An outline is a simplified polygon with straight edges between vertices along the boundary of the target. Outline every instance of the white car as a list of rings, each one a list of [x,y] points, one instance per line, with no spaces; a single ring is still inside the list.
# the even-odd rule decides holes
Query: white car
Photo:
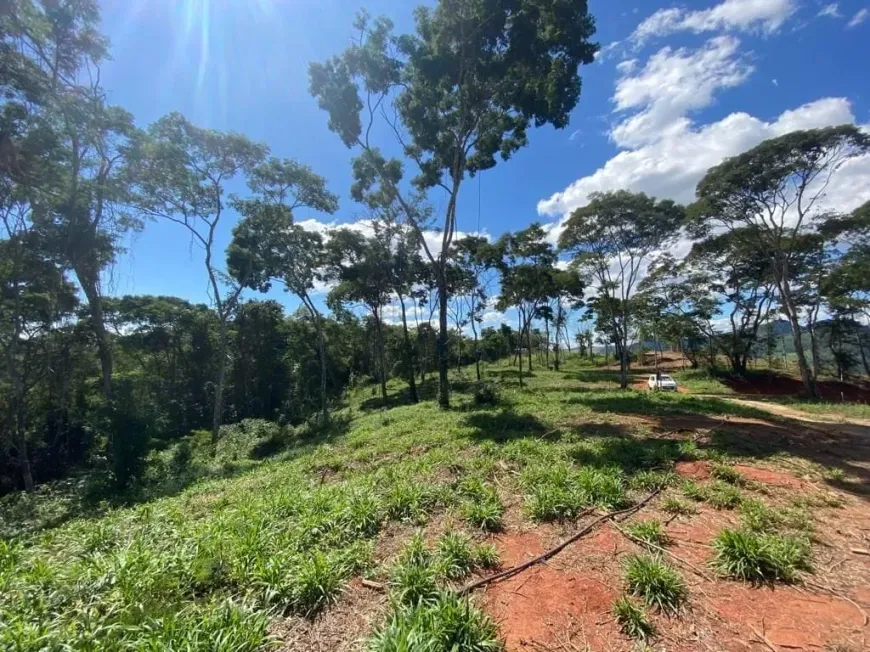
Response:
[[[677,384],[670,376],[662,374],[657,377],[655,374],[649,376],[648,385],[650,390],[677,391]]]

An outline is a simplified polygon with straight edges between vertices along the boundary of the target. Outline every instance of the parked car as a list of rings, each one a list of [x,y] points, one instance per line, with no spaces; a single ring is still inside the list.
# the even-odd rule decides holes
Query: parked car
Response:
[[[649,376],[648,385],[650,390],[673,391],[677,391],[677,383],[670,376],[663,374],[657,376],[653,374]]]

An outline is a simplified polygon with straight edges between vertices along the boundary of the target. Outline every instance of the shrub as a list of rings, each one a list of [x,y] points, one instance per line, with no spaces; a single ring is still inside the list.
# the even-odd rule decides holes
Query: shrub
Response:
[[[499,404],[501,398],[500,393],[497,387],[491,383],[482,382],[476,385],[473,392],[473,398],[475,405],[482,406]]]
[[[725,529],[717,537],[714,542],[715,557],[713,563],[719,572],[727,576],[754,582],[774,581],[793,582],[796,578],[799,570],[811,571],[811,552],[809,544],[805,539],[782,535],[762,534],[746,530],[737,530]]]
[[[643,608],[637,605],[626,596],[622,596],[615,601],[613,607],[613,614],[623,633],[632,638],[637,639],[644,639],[654,634],[655,630],[654,626],[649,620]]]
[[[685,600],[688,594],[684,580],[675,570],[658,559],[647,555],[641,555],[629,558],[626,568],[625,575],[628,588],[635,595],[642,598],[647,605],[663,611],[675,612]]]

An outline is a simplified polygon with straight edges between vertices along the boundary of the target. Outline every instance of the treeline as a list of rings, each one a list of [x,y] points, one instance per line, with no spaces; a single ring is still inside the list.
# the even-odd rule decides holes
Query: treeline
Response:
[[[294,218],[301,209],[333,215],[340,206],[326,179],[295,159],[274,157],[266,146],[240,135],[201,128],[174,112],[142,130],[127,111],[108,104],[97,70],[108,54],[95,0],[15,0],[0,11],[0,293],[0,437],[2,489],[33,486],[82,466],[102,474],[120,491],[137,477],[150,445],[206,428],[215,446],[223,423],[251,417],[324,426],[348,385],[373,382],[386,405],[389,377],[403,378],[412,402],[424,397],[421,385],[436,387],[439,406],[450,408],[450,369],[483,361],[513,356],[522,382],[535,357],[557,369],[565,349],[614,345],[627,388],[631,348],[645,338],[672,342],[695,357],[705,346],[728,357],[739,374],[765,323],[779,313],[789,322],[807,395],[816,395],[820,319],[830,314],[837,336],[865,361],[870,207],[845,215],[821,209],[833,179],[850,160],[870,153],[870,138],[852,125],[794,133],[770,141],[709,171],[690,207],[625,191],[594,195],[564,223],[560,236],[536,223],[494,241],[457,232],[457,207],[463,182],[525,147],[530,126],[564,127],[580,96],[580,68],[595,59],[594,20],[576,0],[443,2],[417,10],[415,32],[396,36],[389,20],[361,14],[354,25],[355,40],[343,54],[309,67],[310,93],[328,116],[328,126],[353,153],[351,197],[367,215],[359,224],[321,234],[303,229]],[[200,248],[210,305],[193,305],[173,297],[107,297],[102,279],[121,253],[125,235],[158,220],[168,222]],[[292,295],[300,307],[290,318],[273,302],[247,300],[275,286]],[[230,248],[219,252],[214,237],[229,219],[235,220]],[[678,238],[695,240],[689,257],[679,260],[666,254]],[[516,325],[483,328],[492,310],[509,312]],[[587,320],[579,335],[567,329],[573,314]],[[841,373],[853,370],[855,362],[842,353]],[[388,158],[383,147],[399,148],[401,158]],[[810,352],[801,347],[803,331],[811,335]]]

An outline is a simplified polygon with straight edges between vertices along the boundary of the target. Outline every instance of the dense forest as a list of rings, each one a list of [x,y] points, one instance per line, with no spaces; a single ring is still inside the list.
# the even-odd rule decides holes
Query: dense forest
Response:
[[[594,22],[582,1],[442,3],[417,13],[416,33],[396,36],[389,19],[358,16],[351,46],[335,58],[310,65],[310,89],[335,135],[348,147],[354,182],[348,193],[366,216],[363,223],[321,233],[305,230],[294,218],[301,209],[335,215],[339,204],[322,173],[238,134],[205,129],[174,112],[147,126],[108,101],[97,71],[109,54],[95,0],[13,0],[0,11],[0,349],[0,493],[25,489],[87,471],[106,493],[126,491],[143,475],[150,452],[193,437],[218,442],[224,425],[258,417],[290,428],[325,429],[348,388],[371,384],[373,401],[390,402],[387,380],[401,378],[408,387],[401,401],[435,400],[450,408],[450,369],[458,369],[484,390],[480,364],[510,358],[520,382],[538,364],[558,369],[563,355],[611,354],[626,389],[630,365],[643,345],[682,351],[694,366],[718,366],[729,373],[747,374],[751,360],[773,361],[787,326],[790,352],[808,397],[815,397],[818,378],[870,376],[870,203],[845,215],[829,210],[829,181],[849,159],[870,154],[870,136],[851,125],[788,133],[709,169],[690,207],[623,189],[594,195],[558,227],[538,224],[492,237],[459,233],[456,207],[467,181],[525,147],[531,127],[565,127],[580,97],[579,68],[595,59]],[[195,243],[209,289],[207,305],[167,296],[112,296],[105,281],[129,234],[162,219]],[[234,223],[232,245],[224,252],[215,247],[216,229]],[[274,286],[286,291],[294,312],[260,296]],[[507,324],[483,327],[486,311],[503,311]],[[678,239],[694,241],[683,259],[669,254]],[[489,12],[490,5],[516,5],[525,10]],[[227,187],[242,180],[248,191],[232,194]]]

